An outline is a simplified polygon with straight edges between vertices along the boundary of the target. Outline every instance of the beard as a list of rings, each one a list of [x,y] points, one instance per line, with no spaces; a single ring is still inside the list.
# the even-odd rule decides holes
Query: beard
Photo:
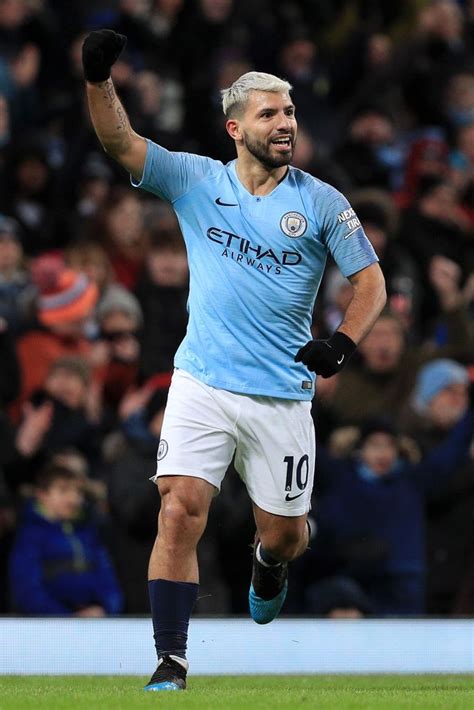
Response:
[[[244,145],[251,154],[265,167],[272,170],[289,164],[293,156],[294,143],[294,139],[292,136],[291,141],[290,150],[284,154],[271,155],[271,144],[268,145],[261,141],[251,139],[245,132],[243,138]]]

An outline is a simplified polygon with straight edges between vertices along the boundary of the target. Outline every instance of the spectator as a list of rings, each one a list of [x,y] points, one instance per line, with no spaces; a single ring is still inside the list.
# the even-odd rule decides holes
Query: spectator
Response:
[[[426,135],[413,141],[410,146],[406,158],[404,168],[403,184],[400,192],[395,195],[399,208],[408,209],[418,197],[421,184],[427,177],[443,179],[448,178],[449,164],[448,158],[449,154],[448,144],[437,133]]]
[[[463,284],[463,276],[462,269],[457,263],[440,255],[434,255],[428,265],[428,275],[429,283],[424,295],[424,308],[425,318],[431,318],[426,322],[425,330],[437,346],[444,346],[449,338],[448,330],[461,332],[465,326],[471,337],[467,339],[465,349],[462,348],[452,354],[456,358],[469,362],[472,351],[472,319],[469,314],[471,306],[474,300],[474,276],[471,272]],[[425,303],[430,294],[432,300],[430,304]],[[453,325],[457,320],[457,326]]]
[[[395,141],[395,127],[393,118],[386,109],[373,103],[358,108],[352,115],[347,132],[347,137],[334,153],[334,160],[352,181],[355,187],[373,187],[390,188],[390,170],[382,152]]]
[[[375,189],[360,190],[354,193],[351,202],[355,211],[363,226],[365,231],[375,250],[385,277],[389,308],[396,313],[404,323],[406,330],[410,328],[418,329],[418,322],[421,295],[419,285],[419,274],[414,260],[403,246],[399,244],[396,235],[398,223],[398,215],[392,199],[388,192]]]
[[[322,141],[312,137],[308,130],[299,121],[298,130],[298,138],[294,151],[292,164],[296,167],[307,172],[321,180],[327,182],[335,187],[343,193],[349,191],[350,187],[350,178],[346,175],[345,171],[339,168],[330,157],[326,144]]]
[[[330,98],[331,84],[330,72],[321,57],[321,53],[313,39],[305,31],[295,29],[283,44],[280,51],[278,72],[280,76],[284,76],[292,85],[292,98],[298,109],[299,120],[307,127],[313,137],[323,143],[333,145],[340,129],[340,114],[335,112]]]
[[[96,317],[99,328],[98,339],[94,345],[94,361],[96,368],[96,379],[101,385],[103,403],[116,412],[122,399],[137,383],[139,373],[141,332],[143,324],[143,318],[140,306],[136,298],[124,288],[118,285],[110,285],[104,297],[100,300],[96,313]]]
[[[448,311],[444,314],[445,332],[446,339],[443,345],[435,349],[428,343],[421,347],[407,346],[405,329],[399,317],[387,309],[379,318],[371,331],[361,343],[359,349],[360,359],[353,362],[352,366],[339,375],[337,386],[331,401],[332,408],[340,424],[359,424],[364,420],[372,416],[381,416],[388,412],[397,420],[401,417],[406,402],[412,390],[417,372],[422,364],[435,357],[461,357],[469,353],[472,339],[470,321],[458,311]]]
[[[155,34],[161,42],[169,36],[177,21],[178,16],[183,6],[183,0],[155,0],[151,11],[150,24]]]
[[[83,479],[69,469],[52,464],[43,469],[38,477],[33,501],[27,504],[13,547],[10,560],[10,584],[13,610],[17,613],[33,615],[53,615],[87,617],[100,617],[121,612],[122,606],[122,596],[109,557],[92,524],[82,517],[83,503]]]
[[[152,236],[150,248],[146,258],[145,268],[136,287],[136,294],[142,308],[144,321],[147,325],[142,337],[141,373],[146,379],[158,372],[166,372],[172,369],[174,355],[185,333],[187,321],[188,268],[184,244],[175,219],[164,216],[157,230]]]
[[[67,266],[77,272],[85,273],[89,280],[95,284],[99,293],[99,304],[101,298],[106,296],[110,287],[116,288],[117,285],[114,280],[114,274],[111,262],[104,247],[96,242],[91,240],[76,241],[70,245],[64,253],[64,259]]]
[[[240,50],[231,51],[227,48],[222,50],[214,64],[211,76],[206,78],[206,85],[196,98],[200,102],[193,113],[193,136],[197,139],[198,150],[196,150],[195,143],[191,143],[192,151],[208,155],[225,163],[235,158],[233,146],[229,144],[229,138],[225,126],[225,118],[221,109],[221,90],[231,85],[238,77],[254,68],[249,58]]]
[[[8,211],[17,219],[21,226],[24,251],[29,256],[35,256],[47,250],[59,248],[65,245],[70,237],[70,225],[65,209],[53,204],[53,194],[54,176],[45,151],[41,146],[34,144],[30,146],[25,145],[15,154],[9,169],[11,174],[4,199],[4,211]]]
[[[136,284],[138,276],[143,264],[147,243],[147,236],[144,226],[140,199],[124,187],[116,187],[111,193],[108,201],[104,209],[98,216],[93,231],[94,238],[105,247],[111,261],[116,280],[126,288],[133,290]]]
[[[65,268],[61,258],[56,256],[46,256],[38,259],[33,265],[33,279],[39,290],[38,313],[39,327],[22,335],[17,342],[17,354],[20,365],[22,384],[20,395],[15,404],[14,414],[18,417],[19,408],[35,389],[41,387],[52,363],[61,356],[74,355],[86,357],[90,354],[91,346],[85,337],[85,328],[87,321],[91,316],[98,297],[97,287],[84,274]]]
[[[433,491],[427,499],[427,611],[433,614],[450,614],[454,609],[457,591],[461,587],[471,553],[474,528],[472,513],[474,505],[474,461],[470,460],[453,472],[448,482],[441,490]],[[459,421],[464,417],[469,406],[469,375],[466,368],[452,360],[438,359],[427,364],[420,370],[411,399],[411,406],[403,420],[405,431],[415,438],[422,451],[429,452],[440,442],[445,441]]]
[[[49,457],[49,462],[70,470],[74,473],[81,477],[84,483],[84,493],[90,510],[99,523],[104,523],[109,533],[110,523],[108,514],[107,495],[107,487],[103,479],[95,477],[98,471],[94,467],[94,479],[90,475],[91,470],[87,458],[75,447],[66,446],[51,453]]]
[[[32,282],[31,277],[24,265],[24,257],[20,237],[20,229],[18,223],[13,219],[0,215],[0,317],[6,320],[9,330],[17,335],[33,325],[33,321],[37,291]]]
[[[393,426],[386,420],[374,420],[363,423],[355,457],[351,459],[335,459],[320,449],[315,499],[317,533],[309,554],[302,559],[305,569],[305,612],[310,613],[326,613],[327,591],[316,578],[331,579],[334,587],[347,596],[352,588],[355,597],[352,603],[344,603],[350,608],[377,615],[417,615],[425,612],[425,534],[424,501],[427,494],[444,486],[467,458],[473,430],[474,415],[471,410],[460,420],[444,443],[437,446],[415,464],[403,459],[401,443]],[[337,607],[340,603],[336,597],[334,602]]]
[[[402,89],[404,98],[417,123],[424,126],[442,125],[444,119],[443,102],[445,88],[451,77],[464,67],[468,57],[467,50],[463,35],[464,29],[462,11],[456,0],[432,0],[425,5],[420,7],[416,32],[399,54],[402,67]]]
[[[412,410],[415,416],[406,422],[407,431],[414,435],[424,451],[428,451],[447,434],[466,412],[469,402],[469,375],[467,369],[456,362],[448,359],[435,359],[423,367],[419,372],[411,399]]]
[[[25,403],[23,417],[16,434],[16,448],[28,463],[29,472],[38,467],[38,462],[47,458],[47,454],[68,447],[74,447],[84,454],[90,465],[99,463],[100,424],[89,413],[91,375],[87,362],[81,358],[68,356],[56,359],[51,366],[41,388],[34,391],[29,400]],[[31,481],[32,475],[27,476]]]
[[[157,490],[148,479],[155,474],[157,448],[159,443],[165,403],[171,378],[171,374],[156,377],[148,381],[140,388],[124,397],[121,408],[122,432],[121,437],[110,437],[106,449],[109,468],[108,481],[110,511],[115,531],[113,549],[119,576],[122,582],[126,601],[126,609],[145,614],[149,605],[147,589],[143,583],[141,571],[146,567],[150,549],[156,533],[156,518],[160,500]]]
[[[401,242],[412,255],[418,263],[428,265],[432,257],[436,255],[442,255],[462,265],[468,257],[470,249],[467,239],[469,231],[469,223],[461,208],[458,194],[455,188],[447,181],[442,178],[426,175],[419,185],[417,196],[412,208],[406,211],[401,225],[400,236]],[[421,274],[426,280],[426,272]]]
[[[135,114],[132,118],[137,131],[171,150],[176,149],[182,139],[181,131],[183,119],[182,92],[180,84],[175,81],[161,77],[157,73],[145,70],[137,73],[135,80],[136,97],[136,107]]]
[[[76,218],[79,222],[77,229],[77,235],[79,239],[83,239],[89,235],[92,223],[97,214],[104,209],[109,196],[113,174],[112,171],[99,154],[95,153],[91,153],[87,158],[81,172],[81,178],[75,208],[77,217]]]

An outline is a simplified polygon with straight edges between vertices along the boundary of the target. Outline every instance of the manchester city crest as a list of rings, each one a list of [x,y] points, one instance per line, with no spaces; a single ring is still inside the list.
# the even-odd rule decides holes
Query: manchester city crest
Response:
[[[307,226],[307,220],[301,213],[295,212],[288,212],[281,217],[280,226],[282,230],[288,237],[295,238],[299,238],[306,232]]]

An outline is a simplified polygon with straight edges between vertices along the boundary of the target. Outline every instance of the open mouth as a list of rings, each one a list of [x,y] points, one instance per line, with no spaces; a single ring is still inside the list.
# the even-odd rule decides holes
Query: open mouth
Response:
[[[291,137],[287,136],[288,137],[280,137],[276,138],[271,141],[272,145],[276,146],[278,149],[283,150],[287,150],[291,149],[292,145]]]

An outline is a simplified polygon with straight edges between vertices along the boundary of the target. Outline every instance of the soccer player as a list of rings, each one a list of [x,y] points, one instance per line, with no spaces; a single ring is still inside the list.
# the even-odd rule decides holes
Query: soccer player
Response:
[[[303,553],[308,543],[307,519],[315,464],[314,430],[310,413],[316,373],[328,378],[343,368],[376,319],[385,302],[384,280],[373,250],[347,200],[335,189],[290,165],[298,129],[288,82],[256,71],[245,74],[221,94],[227,129],[236,146],[237,159],[226,165],[206,157],[169,151],[134,133],[109,74],[127,39],[109,30],[92,31],[83,44],[83,60],[89,109],[95,130],[105,150],[130,172],[133,185],[152,192],[173,205],[186,243],[190,270],[189,325],[178,351],[159,444],[156,480],[161,497],[158,533],[149,564],[149,587],[158,665],[146,690],[177,690],[185,688],[188,665],[186,658],[188,623],[198,592],[197,544],[205,528],[210,505],[232,458],[252,501],[257,530],[249,598],[250,614],[257,623],[268,623],[278,615],[286,595],[288,563]],[[339,329],[327,340],[311,340],[312,309],[329,252],[355,291]]]

